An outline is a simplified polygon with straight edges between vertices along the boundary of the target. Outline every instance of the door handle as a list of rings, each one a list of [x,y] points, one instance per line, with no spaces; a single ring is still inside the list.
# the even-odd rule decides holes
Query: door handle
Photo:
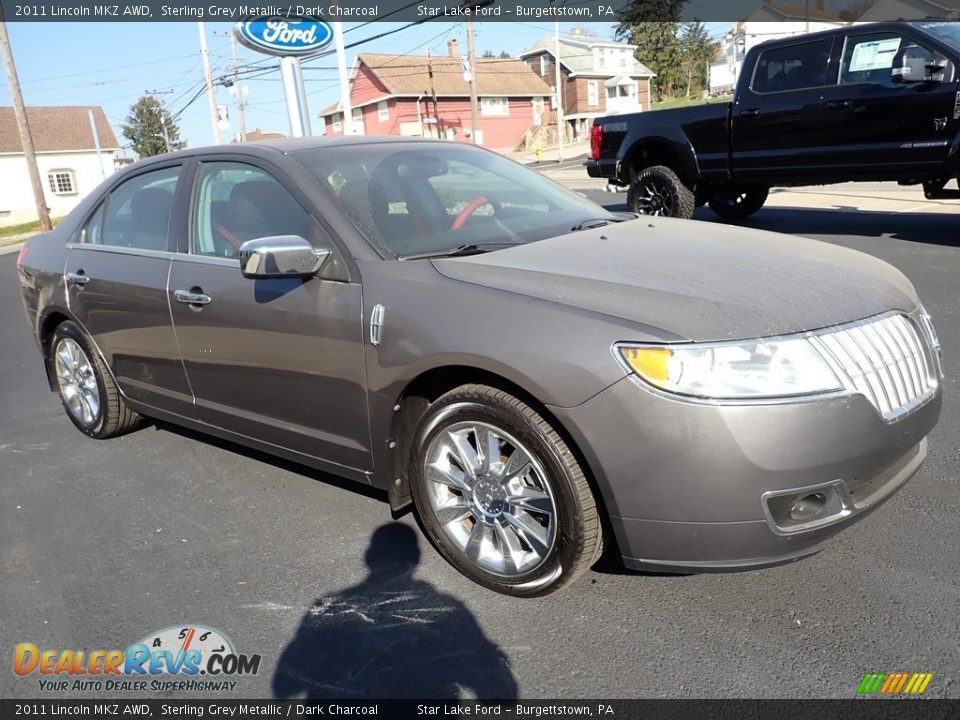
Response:
[[[192,305],[206,305],[212,302],[211,296],[201,293],[196,293],[185,290],[176,290],[174,293],[175,300],[181,303]]]
[[[851,100],[830,100],[825,102],[826,109],[831,110],[835,110],[848,109],[851,105]]]
[[[90,279],[82,270],[75,272],[70,272],[66,273],[66,280],[72,284],[82,286],[86,285]]]
[[[758,117],[760,114],[760,110],[757,108],[749,108],[741,111],[739,114],[741,117],[752,118]]]

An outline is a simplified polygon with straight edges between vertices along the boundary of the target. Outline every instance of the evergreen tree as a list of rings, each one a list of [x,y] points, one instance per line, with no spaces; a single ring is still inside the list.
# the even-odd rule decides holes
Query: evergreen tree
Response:
[[[637,46],[635,58],[651,69],[657,75],[652,80],[652,86],[657,100],[674,96],[678,88],[684,87],[685,75],[682,68],[682,50],[677,34],[680,27],[680,22],[653,21],[647,22],[621,23],[617,30],[617,37]]]
[[[705,26],[699,20],[682,24],[680,31],[680,46],[682,54],[681,66],[684,72],[687,98],[701,94],[707,89],[709,82],[709,72],[708,67],[715,57],[718,45],[710,39],[709,34]]]
[[[131,106],[130,112],[122,129],[123,134],[131,143],[132,149],[139,157],[144,158],[167,153],[167,141],[171,151],[182,149],[186,144],[180,140],[179,128],[166,109],[156,97],[146,95],[139,98],[137,102]]]

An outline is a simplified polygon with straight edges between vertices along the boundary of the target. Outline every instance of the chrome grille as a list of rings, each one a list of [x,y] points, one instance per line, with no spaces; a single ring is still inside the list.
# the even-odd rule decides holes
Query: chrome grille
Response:
[[[893,420],[921,404],[935,393],[937,381],[928,344],[918,332],[913,322],[903,315],[898,314],[874,318],[860,323],[815,334],[810,339],[829,363],[847,390],[863,394],[886,420]]]

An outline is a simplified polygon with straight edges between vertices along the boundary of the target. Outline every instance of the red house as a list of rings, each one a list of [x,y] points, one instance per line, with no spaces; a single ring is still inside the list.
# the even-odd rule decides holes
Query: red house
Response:
[[[470,91],[455,39],[448,42],[449,55],[440,57],[359,53],[351,75],[350,91],[354,134],[437,137],[472,142]],[[511,149],[518,146],[528,130],[547,122],[552,93],[550,85],[518,59],[483,58],[476,61],[476,80],[479,103],[478,144],[495,149]],[[342,105],[338,102],[320,112],[326,135],[341,135],[344,131]]]

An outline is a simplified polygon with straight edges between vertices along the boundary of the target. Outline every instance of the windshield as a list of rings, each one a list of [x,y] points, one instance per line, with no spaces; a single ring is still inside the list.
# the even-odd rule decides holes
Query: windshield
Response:
[[[960,51],[960,23],[954,22],[930,22],[928,23],[918,23],[917,26],[941,41],[949,45],[956,50]]]
[[[414,141],[409,142],[333,145],[294,153],[293,158],[315,175],[340,206],[345,214],[370,241],[394,257],[443,253],[466,246],[485,248],[530,242],[565,233],[588,219],[616,220],[602,207],[499,155],[462,144]]]

